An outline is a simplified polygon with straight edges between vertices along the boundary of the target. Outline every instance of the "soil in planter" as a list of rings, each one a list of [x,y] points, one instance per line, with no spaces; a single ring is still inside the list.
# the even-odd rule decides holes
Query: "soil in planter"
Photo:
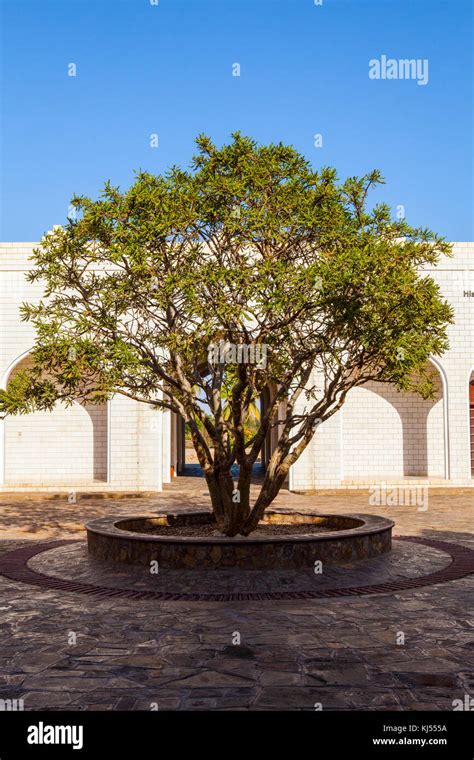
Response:
[[[327,527],[312,523],[284,523],[272,524],[261,524],[250,534],[249,538],[254,537],[266,537],[282,535],[289,536],[293,536],[305,534],[321,534],[335,531],[334,527]],[[212,523],[208,525],[196,525],[174,526],[157,525],[145,528],[139,531],[151,535],[164,536],[191,537],[225,537],[216,528]]]

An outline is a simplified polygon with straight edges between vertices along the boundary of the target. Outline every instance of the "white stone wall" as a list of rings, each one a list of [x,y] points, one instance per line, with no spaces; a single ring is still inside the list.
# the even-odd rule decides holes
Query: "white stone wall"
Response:
[[[385,480],[416,478],[455,485],[472,485],[470,458],[468,382],[474,367],[474,243],[456,243],[453,258],[443,260],[438,267],[430,272],[455,310],[455,323],[450,329],[450,350],[434,362],[438,376],[438,395],[434,402],[426,402],[417,396],[398,394],[394,388],[373,383],[351,391],[343,410],[319,427],[313,440],[290,474],[290,487],[296,491],[322,487],[358,486]],[[170,465],[177,463],[169,445],[171,430],[170,418],[146,405],[116,396],[104,409],[58,408],[53,412],[10,418],[0,424],[0,490],[43,487],[48,489],[81,487],[102,490],[159,490],[170,478]],[[18,368],[35,341],[31,325],[20,320],[18,310],[22,302],[38,300],[42,292],[41,284],[31,285],[24,280],[34,243],[9,243],[0,245],[0,383]]]
[[[28,468],[28,484],[46,487],[50,485],[51,476],[54,472],[54,482],[58,485],[97,483],[107,483],[107,404],[97,405],[86,405],[74,404],[69,407],[63,404],[58,404],[53,411],[7,417],[4,423],[5,448],[4,455],[4,482],[11,485],[24,485],[25,469]],[[27,356],[17,363],[9,375],[9,379],[30,364]]]
[[[413,476],[445,478],[443,405],[441,380],[437,380],[438,390],[436,400],[427,402],[415,394],[401,394],[392,386],[373,382],[351,391],[341,412],[342,422],[342,476],[345,481],[364,477],[389,479]]]
[[[109,446],[110,482],[116,489],[161,490],[162,484],[161,462],[162,458],[162,413],[147,404],[142,404],[118,395],[109,403]]]
[[[431,273],[455,311],[455,322],[449,330],[450,350],[437,361],[445,373],[448,400],[447,407],[447,422],[449,441],[449,464],[450,478],[454,481],[462,481],[470,479],[469,422],[469,380],[474,367],[474,243],[456,243],[454,250],[454,258],[445,260]]]
[[[29,485],[48,486],[52,483],[65,486],[83,485],[90,483],[105,483],[107,478],[106,463],[106,440],[104,435],[96,437],[92,419],[84,407],[76,403],[71,407],[58,406],[53,412],[37,412],[32,414],[12,417],[7,420],[5,426],[5,483],[11,485]],[[97,460],[95,456],[97,446],[99,448]],[[106,426],[102,424],[103,433],[106,433]],[[104,416],[103,423],[107,422]]]
[[[81,406],[76,404],[70,407],[57,406],[54,411],[11,417],[0,423],[0,490],[23,489],[74,489],[78,487],[84,490],[160,490],[162,486],[162,466],[163,451],[161,413],[149,406],[116,396],[104,407]],[[16,370],[21,369],[34,342],[34,334],[31,324],[20,321],[19,308],[24,301],[34,302],[42,296],[42,287],[40,283],[32,285],[25,280],[25,273],[32,266],[28,259],[36,243],[8,243],[0,245],[0,382],[4,385]]]
[[[342,410],[319,428],[304,457],[293,467],[292,483],[295,490],[309,490],[314,488],[346,485],[355,487],[388,480],[397,481],[409,478],[427,479],[434,484],[473,485],[471,474],[469,433],[469,380],[474,369],[474,243],[455,243],[452,258],[443,258],[438,267],[426,271],[438,282],[442,292],[455,310],[455,322],[449,329],[450,349],[442,356],[432,360],[438,379],[438,393],[435,402],[428,402],[413,394],[400,394],[392,387],[371,383],[351,391]]]

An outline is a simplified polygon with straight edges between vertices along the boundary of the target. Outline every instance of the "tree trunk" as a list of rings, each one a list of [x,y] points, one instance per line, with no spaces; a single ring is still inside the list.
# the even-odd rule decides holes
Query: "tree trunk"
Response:
[[[263,516],[266,509],[274,500],[278,494],[288,474],[289,468],[286,464],[282,463],[283,456],[281,452],[276,449],[268,466],[260,493],[251,511],[250,510],[242,529],[242,534],[246,536],[255,530]]]
[[[206,480],[210,494],[212,507],[218,529],[225,535],[231,537],[242,533],[242,530],[250,512],[250,483],[251,479],[249,474],[240,474],[237,486],[234,481],[228,464],[215,463],[212,469],[206,472]]]

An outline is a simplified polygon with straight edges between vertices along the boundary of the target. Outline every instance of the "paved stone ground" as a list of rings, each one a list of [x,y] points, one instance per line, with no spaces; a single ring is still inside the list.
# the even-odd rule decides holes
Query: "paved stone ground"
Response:
[[[148,709],[277,710],[312,710],[318,702],[324,710],[383,709],[407,710],[418,709],[452,710],[452,700],[474,695],[474,623],[472,613],[473,580],[468,578],[410,591],[359,598],[224,603],[135,601],[123,599],[105,599],[42,589],[0,578],[0,699],[24,698],[25,710]],[[82,536],[85,521],[106,514],[143,513],[172,506],[208,505],[202,479],[182,477],[156,498],[119,500],[87,499],[71,505],[65,500],[10,500],[4,496],[0,502],[0,554],[5,553],[33,541]],[[299,509],[316,508],[323,512],[368,512],[390,517],[396,521],[396,535],[414,535],[473,546],[472,524],[473,491],[430,490],[427,511],[418,511],[416,506],[383,507],[370,505],[368,493],[343,491],[304,496],[282,492],[277,503]],[[397,551],[387,566],[392,573],[397,561],[402,574],[409,575],[414,566],[430,570],[444,561],[434,550],[423,548],[415,560],[411,547],[396,541]],[[67,559],[67,552],[80,556],[81,544],[54,550]],[[49,562],[47,553],[31,562]],[[367,567],[350,572],[375,572]]]
[[[342,567],[325,566],[323,572],[316,574],[311,567],[298,570],[249,571],[224,569],[220,571],[210,571],[195,569],[181,570],[163,569],[156,575],[151,574],[149,567],[138,565],[134,566],[98,560],[88,556],[86,542],[79,542],[38,554],[28,562],[28,566],[35,571],[51,577],[114,588],[131,588],[143,591],[189,594],[248,592],[287,592],[298,591],[309,592],[322,589],[373,585],[408,578],[419,578],[440,570],[450,564],[452,558],[444,552],[427,546],[394,541],[392,552],[377,558],[346,564]]]

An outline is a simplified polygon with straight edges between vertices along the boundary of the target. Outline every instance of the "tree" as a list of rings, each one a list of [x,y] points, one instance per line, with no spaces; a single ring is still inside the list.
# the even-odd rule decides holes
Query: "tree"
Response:
[[[16,375],[0,398],[0,409],[9,414],[52,408],[59,400],[99,403],[116,393],[177,413],[187,422],[206,480],[218,528],[227,535],[250,534],[278,493],[291,467],[306,448],[319,425],[340,409],[350,389],[370,381],[392,383],[402,391],[414,390],[428,398],[434,386],[426,365],[427,358],[447,350],[447,327],[453,315],[433,279],[419,271],[450,252],[450,245],[430,230],[412,228],[403,220],[393,220],[385,203],[368,208],[368,192],[384,181],[378,171],[340,183],[333,168],[314,169],[293,147],[280,144],[260,145],[236,132],[229,144],[218,149],[206,135],[197,139],[198,151],[188,172],[175,167],[160,177],[141,171],[126,193],[106,182],[101,198],[73,197],[78,216],[45,236],[36,252],[29,280],[45,282],[44,298],[38,305],[24,304],[21,316],[34,324],[37,337],[30,368]],[[270,428],[278,428],[278,440],[254,504],[250,500],[251,471]],[[260,394],[267,386],[276,389],[250,438],[245,426]],[[230,468],[239,465],[236,485]]]

